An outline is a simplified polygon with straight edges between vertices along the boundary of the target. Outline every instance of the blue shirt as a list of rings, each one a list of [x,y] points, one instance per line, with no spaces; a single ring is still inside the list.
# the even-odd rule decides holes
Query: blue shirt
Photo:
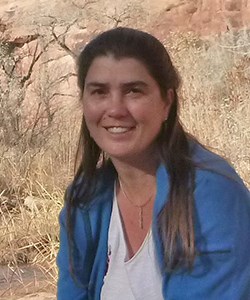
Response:
[[[250,300],[250,199],[249,192],[232,167],[223,159],[195,144],[195,153],[193,159],[197,164],[201,164],[204,168],[197,168],[196,173],[195,204],[195,238],[197,253],[192,271],[183,268],[175,272],[164,271],[162,289],[164,299],[171,300]],[[64,207],[60,214],[60,247],[57,260],[59,270],[58,289],[58,300],[99,300],[102,286],[107,267],[107,245],[109,224],[112,208],[113,191],[115,176],[111,173],[105,175],[105,179],[98,183],[98,187],[92,202],[88,207],[80,207],[76,209],[74,235],[75,245],[73,255],[77,280],[70,276],[68,242],[66,226],[66,208]],[[169,190],[167,169],[161,164],[157,171],[157,193],[154,206],[152,229],[157,251],[157,255],[160,266],[164,266],[163,249],[157,227],[157,217],[167,202]]]

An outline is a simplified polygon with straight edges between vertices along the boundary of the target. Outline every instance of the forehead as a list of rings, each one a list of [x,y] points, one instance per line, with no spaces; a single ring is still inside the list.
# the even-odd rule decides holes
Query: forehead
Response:
[[[96,81],[101,80],[99,81],[108,80],[136,80],[143,79],[148,81],[154,80],[148,71],[146,67],[139,59],[127,57],[117,58],[111,55],[106,56],[100,56],[94,59],[87,73],[85,84],[89,81],[95,80]]]

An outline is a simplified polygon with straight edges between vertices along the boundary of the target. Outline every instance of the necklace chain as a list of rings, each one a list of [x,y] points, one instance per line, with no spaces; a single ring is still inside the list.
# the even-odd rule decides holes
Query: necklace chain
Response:
[[[142,204],[140,205],[132,202],[130,198],[128,196],[124,189],[121,181],[119,177],[118,179],[119,185],[122,192],[126,199],[135,207],[139,208],[139,226],[142,230],[144,227],[144,221],[143,208],[153,199],[153,195],[150,196],[149,199]]]

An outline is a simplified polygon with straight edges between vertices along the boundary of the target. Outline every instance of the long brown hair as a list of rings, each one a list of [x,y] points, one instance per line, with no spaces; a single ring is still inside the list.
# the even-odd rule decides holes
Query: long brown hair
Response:
[[[179,119],[178,111],[179,102],[177,93],[180,83],[180,79],[176,70],[171,61],[170,57],[162,43],[150,34],[138,30],[127,28],[117,28],[105,32],[99,35],[90,42],[83,50],[80,54],[78,60],[78,83],[81,93],[81,99],[84,91],[85,79],[90,66],[96,57],[112,54],[116,58],[131,57],[136,59],[143,63],[152,77],[155,79],[159,86],[163,99],[169,89],[174,90],[174,98],[167,121],[164,123],[157,139],[160,151],[162,162],[164,163],[169,174],[170,182],[170,190],[168,202],[162,211],[158,219],[159,231],[163,244],[164,249],[165,267],[172,270],[185,265],[192,266],[195,255],[193,207],[194,175],[195,169],[192,162],[188,134],[184,131]],[[95,189],[96,180],[97,166],[101,159],[101,167],[107,163],[103,152],[91,137],[83,117],[82,121],[77,158],[78,164],[68,201],[68,211],[67,220],[70,245],[73,247],[73,227],[74,223],[72,211],[79,205],[87,205],[91,200],[92,191]],[[74,188],[79,180],[84,175],[84,186],[81,187],[81,197],[77,197],[78,190]]]

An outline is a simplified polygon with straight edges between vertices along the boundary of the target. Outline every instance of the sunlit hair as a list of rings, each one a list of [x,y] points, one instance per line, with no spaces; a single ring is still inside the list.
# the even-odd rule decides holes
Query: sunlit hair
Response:
[[[158,220],[158,228],[163,242],[165,263],[165,269],[172,270],[182,266],[186,266],[191,267],[195,257],[193,207],[194,171],[189,144],[190,137],[185,132],[182,127],[179,120],[178,111],[179,102],[177,93],[180,83],[180,78],[175,68],[172,63],[169,55],[162,43],[152,35],[138,30],[127,28],[117,28],[102,33],[92,40],[87,45],[80,54],[78,60],[78,85],[80,90],[81,100],[83,95],[86,77],[89,69],[95,58],[102,56],[112,55],[115,59],[128,58],[134,58],[141,62],[147,69],[149,73],[155,80],[158,83],[163,99],[169,89],[173,90],[174,97],[167,121],[162,124],[162,128],[157,138],[157,142],[162,163],[166,166],[169,176],[170,191],[168,197],[168,201],[161,213]],[[67,199],[68,203],[68,228],[69,240],[73,241],[73,223],[72,213],[78,205],[87,205],[91,200],[91,194],[95,187],[96,182],[95,178],[98,168],[102,168],[107,162],[106,156],[91,137],[87,127],[83,116],[79,141],[79,145],[77,155],[77,165],[73,185],[72,192]],[[79,179],[84,176],[84,184],[81,188],[82,197],[77,197],[78,190],[74,190],[74,186]],[[70,243],[72,247],[74,243]]]

